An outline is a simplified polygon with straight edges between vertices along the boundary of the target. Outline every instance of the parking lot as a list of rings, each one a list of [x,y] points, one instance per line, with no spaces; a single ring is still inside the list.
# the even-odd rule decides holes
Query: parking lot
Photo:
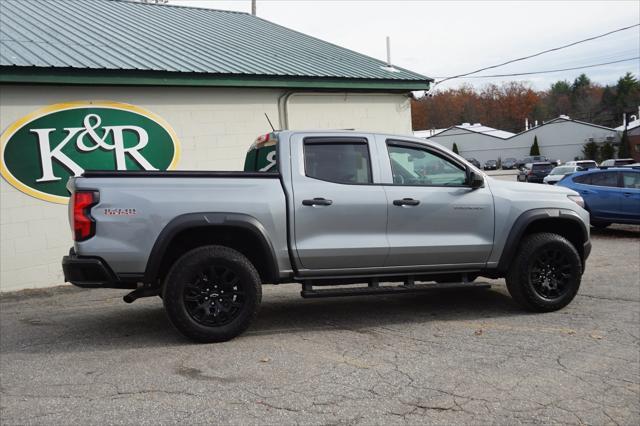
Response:
[[[639,280],[640,226],[614,226],[607,230],[593,232],[594,247],[579,295],[566,309],[554,313],[532,314],[521,311],[511,300],[501,279],[489,290],[425,294],[301,300],[298,285],[266,286],[259,319],[245,335],[225,344],[193,345],[170,327],[158,298],[142,299],[130,306],[121,302],[123,292],[115,290],[82,290],[67,287],[2,295],[0,301],[1,395],[0,416],[3,424],[146,424],[169,423],[274,424],[470,423],[477,424],[560,423],[575,424],[637,424],[640,417],[640,284]]]

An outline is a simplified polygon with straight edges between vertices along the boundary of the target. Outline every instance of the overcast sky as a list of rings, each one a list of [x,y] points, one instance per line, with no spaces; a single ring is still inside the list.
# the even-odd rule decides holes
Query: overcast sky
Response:
[[[640,22],[640,1],[536,1],[532,2],[476,1],[472,2],[388,1],[291,1],[257,0],[258,16],[282,25],[382,60],[386,59],[385,36],[391,36],[393,63],[431,77],[451,76],[576,41]],[[525,61],[483,72],[484,75],[537,71],[595,64],[640,56],[640,26],[603,38]],[[438,88],[456,87],[465,82],[480,86],[490,82],[499,83],[504,80],[520,80],[530,82],[535,89],[546,89],[551,83],[560,79],[572,80],[583,71],[597,83],[612,84],[627,71],[640,75],[640,60],[586,69],[530,76],[486,79],[458,79],[443,83]],[[250,0],[170,0],[171,4],[243,11],[250,12]]]

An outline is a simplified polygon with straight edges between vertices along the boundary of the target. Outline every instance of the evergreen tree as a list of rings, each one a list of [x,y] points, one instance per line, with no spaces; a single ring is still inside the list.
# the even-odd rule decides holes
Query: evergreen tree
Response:
[[[585,159],[597,161],[598,159],[598,150],[599,152],[598,145],[594,142],[589,142],[584,145],[583,150],[584,157]]]
[[[618,150],[618,158],[628,158],[630,157],[629,146],[629,140],[626,128],[623,132]]]
[[[537,136],[534,136],[534,140],[533,144],[530,149],[530,156],[539,156],[540,154],[540,149],[538,143]]]
[[[612,143],[606,142],[600,148],[600,157],[604,160],[614,158],[615,154],[615,149]]]
[[[454,142],[453,144],[452,151],[457,154],[459,154],[459,151],[456,143]]]

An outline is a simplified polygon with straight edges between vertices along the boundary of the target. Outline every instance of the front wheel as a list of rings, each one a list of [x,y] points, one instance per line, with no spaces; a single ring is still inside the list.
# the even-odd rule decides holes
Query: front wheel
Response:
[[[581,282],[582,266],[580,257],[574,246],[562,236],[551,233],[537,233],[526,236],[522,242],[506,276],[507,287],[513,299],[528,310],[540,312],[546,312],[558,310],[569,304],[577,293]]]
[[[258,313],[262,295],[260,278],[252,263],[238,251],[223,246],[204,246],[189,251],[176,261],[166,278],[162,298],[169,318],[174,327],[188,338],[200,342],[220,342],[230,340],[246,330]]]

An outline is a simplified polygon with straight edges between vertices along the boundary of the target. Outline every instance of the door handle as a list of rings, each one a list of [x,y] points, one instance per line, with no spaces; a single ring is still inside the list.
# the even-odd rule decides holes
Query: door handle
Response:
[[[322,198],[316,198],[312,199],[306,199],[301,202],[305,206],[328,206],[332,205],[333,201],[328,199]]]
[[[633,195],[631,192],[625,192],[622,194],[626,197],[629,197]]]
[[[398,206],[416,206],[420,204],[420,202],[421,201],[410,198],[404,198],[400,200],[395,200],[393,201],[393,205]]]

